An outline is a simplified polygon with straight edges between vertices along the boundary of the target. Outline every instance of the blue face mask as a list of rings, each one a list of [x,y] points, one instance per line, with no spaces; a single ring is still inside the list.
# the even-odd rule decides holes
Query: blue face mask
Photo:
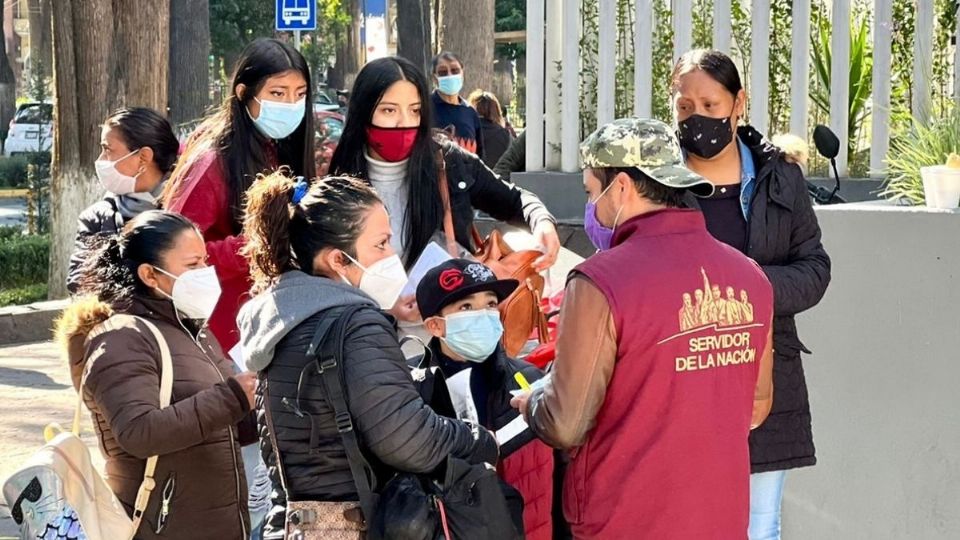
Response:
[[[503,328],[498,311],[489,309],[452,314],[444,318],[446,322],[446,335],[442,340],[457,354],[470,362],[481,363],[491,356],[496,349],[503,334]]]
[[[303,120],[305,112],[305,98],[295,103],[285,103],[266,100],[262,101],[258,98],[254,98],[261,105],[259,117],[255,118],[250,115],[255,125],[264,135],[273,139],[282,139],[287,137],[297,129]]]
[[[463,86],[463,77],[462,73],[457,75],[453,75],[441,77],[438,77],[438,89],[442,94],[450,96],[455,96],[459,94]]]

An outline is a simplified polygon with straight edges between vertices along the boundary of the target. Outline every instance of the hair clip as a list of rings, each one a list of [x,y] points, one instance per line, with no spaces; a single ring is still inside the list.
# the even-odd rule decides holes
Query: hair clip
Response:
[[[304,197],[307,193],[309,188],[309,185],[303,177],[299,176],[295,185],[294,192],[292,196],[292,204],[299,204]]]

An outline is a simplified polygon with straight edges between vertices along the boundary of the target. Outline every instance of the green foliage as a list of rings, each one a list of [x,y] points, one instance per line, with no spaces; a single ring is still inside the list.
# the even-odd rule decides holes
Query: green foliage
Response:
[[[27,179],[27,172],[28,160],[26,156],[22,155],[17,155],[8,157],[0,157],[0,188],[22,188],[26,187]]]
[[[0,242],[0,289],[19,287],[39,283],[46,283],[48,275],[50,240],[48,236],[29,235],[31,236],[12,236]]]
[[[669,0],[654,0],[654,14],[653,65],[652,79],[654,86],[652,90],[652,117],[668,122],[672,122],[672,116],[669,92],[670,77],[674,67],[673,32]]]
[[[261,0],[209,0],[211,51],[214,56],[226,58],[230,62],[238,55],[245,45],[259,37],[269,37],[274,35],[274,18],[275,3]],[[226,65],[225,70],[231,70],[233,65]]]
[[[28,189],[27,200],[27,229],[30,234],[43,234],[49,232],[50,218],[50,157],[49,153],[37,152],[26,155],[28,160],[26,189]]]
[[[24,305],[45,300],[47,299],[48,287],[46,283],[39,283],[11,289],[0,289],[0,307]]]
[[[792,34],[791,29],[793,17],[791,0],[771,0],[771,22],[769,39],[770,51],[768,69],[768,79],[770,87],[768,106],[768,122],[771,134],[784,133],[789,131],[791,89]],[[795,134],[804,138],[807,134]]]
[[[693,48],[712,48],[713,38],[713,0],[693,0],[693,36]]]
[[[495,32],[526,30],[526,0],[495,0]],[[501,58],[508,58],[514,60],[525,55],[526,47],[524,42],[514,44],[497,44],[495,50],[495,56]]]
[[[5,242],[13,238],[21,236],[23,233],[22,227],[18,226],[0,226],[0,243]]]
[[[303,40],[301,51],[307,61],[315,80],[324,72],[331,59],[336,55],[337,49],[346,38],[351,19],[346,0],[318,0],[318,13],[317,30]]]
[[[960,153],[960,108],[951,105],[943,118],[937,118],[927,125],[917,119],[913,120],[911,128],[905,135],[893,140],[886,161],[887,182],[882,196],[893,199],[903,199],[915,204],[923,204],[925,200],[920,172],[921,167],[944,164],[950,153]]]
[[[849,94],[848,105],[848,155],[853,155],[858,147],[858,143],[870,112],[868,107],[872,89],[872,70],[873,66],[872,49],[869,22],[865,15],[851,17]],[[811,52],[813,71],[817,84],[809,96],[812,102],[821,113],[828,116],[830,112],[831,78],[831,40],[832,28],[824,12],[821,12],[811,33]]]

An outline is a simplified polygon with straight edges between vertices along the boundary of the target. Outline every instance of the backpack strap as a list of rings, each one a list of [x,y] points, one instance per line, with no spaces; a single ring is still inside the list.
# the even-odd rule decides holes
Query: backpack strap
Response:
[[[373,491],[375,476],[369,464],[361,452],[353,421],[346,401],[342,368],[344,342],[349,321],[354,313],[360,310],[363,306],[352,306],[345,309],[336,320],[336,324],[329,333],[321,334],[320,328],[314,337],[306,353],[316,355],[317,370],[321,374],[329,402],[334,410],[337,429],[341,436],[364,516],[365,523],[369,523],[373,517],[377,502],[377,496]]]
[[[167,342],[158,328],[151,322],[141,317],[122,314],[114,314],[111,319],[121,322],[137,321],[149,330],[157,344],[161,354],[161,375],[159,391],[159,408],[169,407],[172,398],[173,372],[172,358]],[[147,457],[144,474],[144,478],[139,488],[135,502],[132,522],[134,531],[138,530],[152,492],[156,486],[154,475],[159,456]],[[83,405],[83,388],[92,368],[92,363],[87,365],[78,392],[78,399],[73,426],[73,433],[79,436],[80,430],[81,409]]]

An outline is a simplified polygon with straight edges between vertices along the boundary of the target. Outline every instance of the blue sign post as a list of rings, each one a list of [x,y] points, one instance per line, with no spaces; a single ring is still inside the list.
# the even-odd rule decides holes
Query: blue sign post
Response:
[[[316,0],[276,0],[275,28],[279,31],[300,31],[304,30],[311,31],[316,29],[317,25],[317,4]]]

